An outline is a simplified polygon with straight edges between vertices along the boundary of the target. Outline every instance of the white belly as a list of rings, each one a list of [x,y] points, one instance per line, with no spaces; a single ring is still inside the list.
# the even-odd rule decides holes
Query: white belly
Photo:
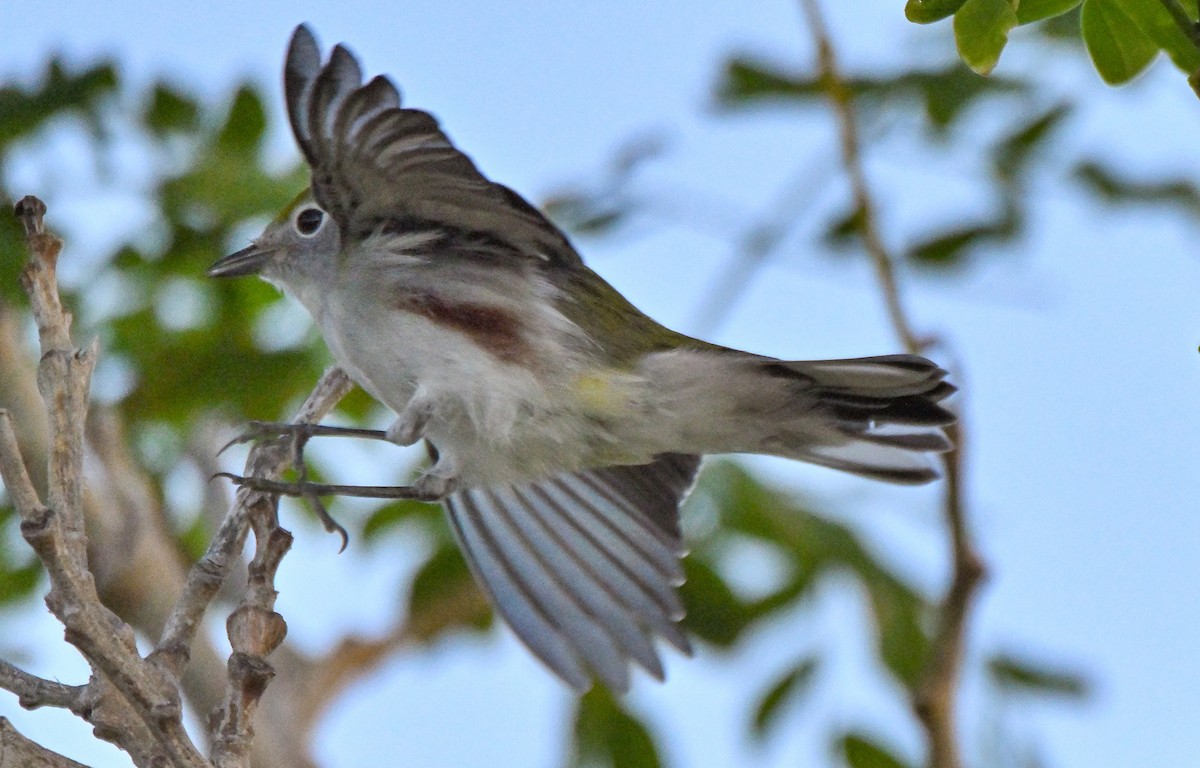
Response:
[[[417,393],[432,400],[434,406],[423,434],[454,467],[463,484],[480,485],[517,482],[586,466],[594,460],[596,428],[581,406],[575,388],[579,368],[570,355],[555,355],[555,365],[533,365],[503,360],[464,333],[415,314],[396,311],[381,313],[359,302],[338,302],[327,299],[316,318],[335,359],[364,390],[399,414]]]

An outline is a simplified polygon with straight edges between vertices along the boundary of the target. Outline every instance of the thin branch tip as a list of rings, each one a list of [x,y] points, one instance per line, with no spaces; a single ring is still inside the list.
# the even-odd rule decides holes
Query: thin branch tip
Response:
[[[27,239],[36,235],[44,234],[44,216],[47,211],[47,206],[42,200],[32,195],[27,195],[17,202],[14,207],[14,215],[21,220],[25,230]]]

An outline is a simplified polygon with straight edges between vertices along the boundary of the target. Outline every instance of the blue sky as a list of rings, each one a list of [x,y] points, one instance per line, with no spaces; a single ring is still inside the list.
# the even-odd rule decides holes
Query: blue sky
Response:
[[[1053,766],[1192,765],[1200,710],[1200,669],[1193,653],[1200,630],[1197,559],[1199,306],[1196,226],[1168,213],[1099,209],[1059,179],[1049,178],[1028,190],[1037,218],[1028,238],[950,280],[906,275],[904,290],[918,328],[946,336],[965,392],[972,524],[993,572],[974,618],[970,650],[1023,649],[1089,672],[1097,692],[1083,707],[1041,705],[1021,710],[1017,730],[1038,736]],[[836,145],[827,115],[774,112],[714,119],[709,94],[720,55],[743,49],[802,64],[812,57],[798,8],[793,2],[566,2],[250,3],[216,0],[177,14],[156,1],[112,3],[107,13],[79,0],[0,4],[0,77],[28,79],[51,50],[79,63],[116,55],[136,82],[162,75],[215,96],[245,77],[270,87],[277,118],[283,113],[277,85],[284,47],[294,24],[309,21],[325,46],[347,41],[370,73],[390,73],[410,104],[430,110],[488,174],[536,200],[569,182],[596,177],[613,150],[631,134],[653,130],[670,136],[674,150],[648,173],[649,190],[687,189],[734,211],[755,211],[787,179],[807,166],[827,162]],[[871,727],[913,758],[921,747],[894,690],[858,669],[870,652],[861,636],[862,600],[848,585],[831,585],[819,611],[784,618],[751,639],[751,652],[735,663],[702,646],[696,659],[669,658],[667,685],[639,681],[630,699],[667,738],[667,754],[681,766],[794,765],[825,753],[816,737],[831,723]],[[317,743],[318,755],[329,767],[369,764],[404,753],[417,765],[547,765],[557,760],[568,694],[505,633],[486,641],[459,639],[395,661],[332,710]],[[842,357],[895,351],[867,263],[825,260],[803,239],[762,271],[728,317],[707,335],[723,343],[788,358]],[[1198,105],[1180,75],[1161,62],[1134,89],[1108,90],[1078,55],[1035,51],[1018,38],[997,72],[1052,71],[1052,87],[1085,101],[1055,148],[1064,157],[1100,156],[1135,171],[1197,174]],[[340,557],[316,528],[302,528],[285,566],[280,607],[301,647],[325,648],[340,630],[380,628],[406,566],[395,551]],[[730,255],[729,243],[685,227],[668,227],[644,236],[580,243],[586,259],[641,307],[668,325],[695,332],[697,307]],[[946,570],[934,489],[894,489],[782,462],[761,462],[762,471],[838,504],[889,561],[930,590],[941,586]],[[897,244],[906,225],[980,200],[980,161],[968,155],[917,157],[900,144],[869,156],[889,239]],[[945,30],[916,30],[903,21],[900,0],[826,4],[848,68],[940,61],[951,43]],[[758,751],[743,736],[748,697],[791,657],[778,649],[807,644],[837,650],[829,686],[790,720],[787,734]],[[28,734],[97,767],[129,764],[112,750],[89,743],[87,729],[45,712],[24,713],[9,696],[0,696],[0,711]],[[82,681],[83,665],[36,650],[61,638],[60,631],[31,609],[16,640],[64,681]],[[61,200],[66,229],[125,232],[137,222],[96,216],[86,188]],[[968,715],[985,708],[978,680],[966,680]],[[980,113],[971,124],[984,134],[1011,116]],[[338,585],[354,585],[359,601],[338,596]],[[282,131],[275,139],[281,157],[293,150]]]

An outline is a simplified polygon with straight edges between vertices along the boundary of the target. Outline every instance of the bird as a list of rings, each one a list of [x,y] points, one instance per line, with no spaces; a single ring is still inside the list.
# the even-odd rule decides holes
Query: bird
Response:
[[[678,589],[684,579],[680,510],[706,454],[759,454],[783,457],[903,485],[934,481],[936,455],[952,448],[945,430],[957,417],[942,401],[956,391],[945,370],[921,355],[901,354],[833,360],[789,361],[723,347],[670,330],[644,314],[587,265],[561,229],[515,191],[486,177],[426,111],[402,106],[400,92],[385,75],[365,81],[360,63],[342,44],[325,59],[312,31],[300,24],[290,39],[282,80],[291,130],[311,173],[311,183],[245,248],[214,263],[207,273],[215,277],[259,275],[298,301],[310,312],[338,366],[397,417],[380,436],[400,446],[424,442],[435,460],[420,477],[398,491],[442,506],[471,570],[495,609],[532,653],[571,688],[584,693],[597,679],[616,692],[628,690],[634,665],[662,681],[661,641],[691,656]]]

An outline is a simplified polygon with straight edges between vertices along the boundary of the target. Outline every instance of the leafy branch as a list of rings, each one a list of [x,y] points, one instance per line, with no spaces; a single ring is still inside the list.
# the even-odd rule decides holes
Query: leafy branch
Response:
[[[978,74],[987,75],[996,66],[1014,28],[1040,22],[1070,13],[1077,14],[1079,34],[1098,73],[1110,85],[1126,84],[1145,70],[1161,53],[1165,53],[1179,69],[1188,75],[1189,82],[1200,95],[1200,30],[1196,18],[1177,0],[991,0],[908,0],[905,7],[906,18],[915,23],[928,24],[952,17],[957,47],[961,59]],[[1199,7],[1191,12],[1200,15]]]

